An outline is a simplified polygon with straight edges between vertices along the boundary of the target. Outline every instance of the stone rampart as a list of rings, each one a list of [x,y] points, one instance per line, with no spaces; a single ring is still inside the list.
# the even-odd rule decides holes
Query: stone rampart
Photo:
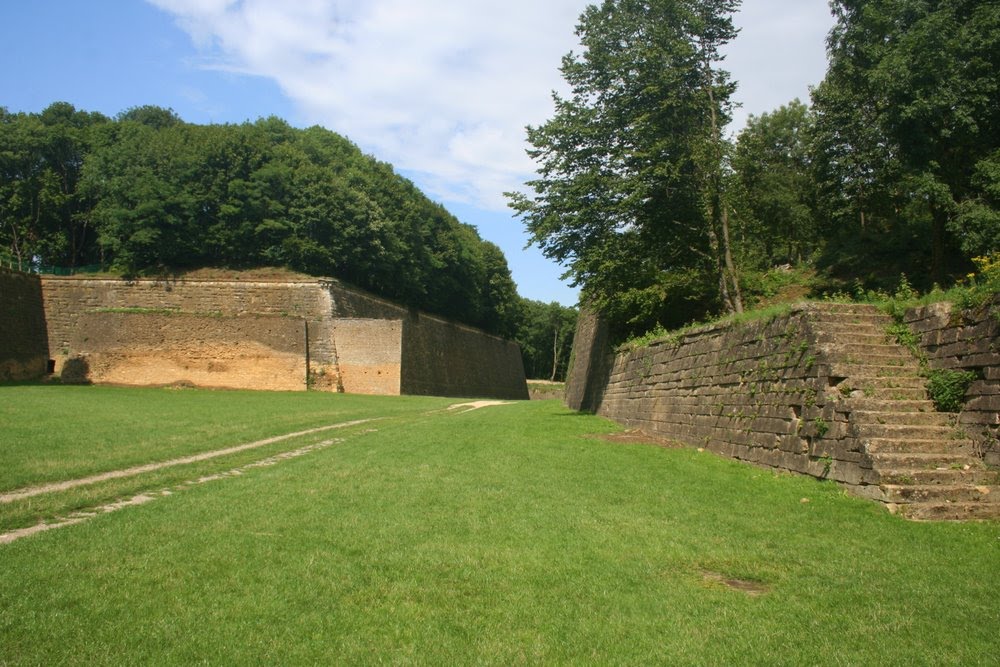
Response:
[[[593,410],[598,399],[598,395],[607,379],[608,347],[608,334],[606,322],[591,309],[584,307],[579,313],[574,341],[565,397],[567,406],[576,410]]]
[[[333,329],[337,345],[338,364],[343,392],[380,395],[401,395],[401,376],[403,323],[399,320],[377,319],[354,319],[338,318],[333,321]]]
[[[45,277],[42,282],[54,372],[70,380],[145,385],[159,385],[179,382],[211,387],[289,390],[306,388],[306,330],[308,325],[310,373],[320,381],[315,388],[328,389],[338,386],[330,316],[331,295],[314,281],[119,280]]]
[[[847,429],[847,415],[838,408],[838,397],[830,394],[830,367],[811,327],[808,307],[799,307],[790,314],[766,322],[712,325],[692,330],[677,337],[619,353],[594,367],[606,370],[604,377],[590,377],[592,402],[581,406],[630,427],[743,460],[858,485],[876,481],[862,464],[862,456]],[[574,374],[571,385],[583,380]]]
[[[0,381],[13,381],[39,378],[46,373],[49,350],[47,343],[45,314],[43,306],[41,283],[37,276],[0,268]]]
[[[938,303],[905,312],[904,321],[920,338],[920,346],[930,368],[972,371],[977,377],[966,393],[964,406],[958,418],[960,425],[979,442],[988,463],[1000,465],[1000,370],[1000,294],[977,309],[962,312],[949,303]]]
[[[69,349],[86,351],[67,358],[61,369],[63,381],[152,386],[174,384],[239,389],[263,389],[279,391],[303,390],[306,386],[305,343],[304,323],[302,319],[275,315],[243,315],[229,317],[205,314],[124,312],[92,312],[79,314],[76,328],[70,333]]]
[[[404,394],[497,398],[521,400],[529,398],[520,350],[517,344],[484,333],[472,328],[421,313],[412,313],[404,322],[402,357],[401,388]]]
[[[141,280],[44,278],[42,284],[54,370],[68,380],[144,384],[187,382],[201,386],[273,389],[311,389],[379,394],[409,393],[456,396],[528,397],[518,346],[473,329],[428,316],[332,280],[270,281],[248,280]]]

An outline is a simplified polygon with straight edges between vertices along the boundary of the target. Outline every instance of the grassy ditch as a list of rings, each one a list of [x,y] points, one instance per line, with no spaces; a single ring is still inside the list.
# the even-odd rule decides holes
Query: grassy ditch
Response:
[[[836,485],[764,471],[693,450],[615,443],[600,437],[618,429],[601,418],[569,412],[555,401],[522,402],[463,412],[440,410],[451,401],[405,398],[358,401],[351,415],[386,417],[373,427],[339,434],[338,444],[272,466],[256,468],[82,523],[0,546],[0,664],[390,663],[989,664],[1000,651],[1000,609],[992,576],[1000,549],[1000,525],[910,524],[866,502],[845,496]],[[277,429],[265,415],[281,415],[288,430],[321,420],[307,395],[262,394],[255,404],[243,392],[182,392],[214,404],[199,419],[217,425],[219,412],[257,425],[258,432],[240,432],[238,439],[254,439]],[[147,420],[132,425],[131,449],[123,444],[119,457],[135,461],[149,455],[134,442],[155,443],[171,434],[162,422]],[[85,426],[52,425],[49,441],[71,437],[84,452],[104,430],[97,420]],[[107,411],[104,388],[56,387],[48,400],[72,391],[79,411]],[[29,386],[6,393],[1,426],[33,417],[10,406],[35,401]],[[136,410],[163,400],[157,390],[117,390],[116,402]],[[43,462],[65,449],[40,446],[21,455]],[[355,398],[327,394],[329,412]]]

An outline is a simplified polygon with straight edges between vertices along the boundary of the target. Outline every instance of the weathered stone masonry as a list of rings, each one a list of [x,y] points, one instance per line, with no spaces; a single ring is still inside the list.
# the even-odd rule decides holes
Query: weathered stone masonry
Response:
[[[1000,294],[976,310],[962,312],[949,303],[940,303],[909,310],[903,319],[912,330],[920,336],[920,346],[931,368],[967,370],[976,374],[977,378],[972,384],[966,394],[964,407],[958,418],[959,425],[973,437],[982,451],[988,464],[1000,466],[1000,449],[997,445],[1000,434]]]
[[[991,348],[996,345],[995,313],[991,323],[966,324],[959,333],[915,312],[907,317],[933,349],[932,364],[973,367],[982,379],[971,388],[966,409],[959,417],[934,412],[927,396],[917,357],[885,336],[892,319],[868,305],[802,304],[788,314],[763,323],[708,325],[642,348],[612,354],[602,340],[607,335],[600,319],[584,312],[578,326],[574,359],[566,394],[569,407],[600,413],[629,427],[750,462],[839,481],[856,494],[879,500],[919,518],[1000,518],[1000,490],[996,472],[984,467],[983,452],[989,448],[971,439],[968,426],[984,426],[996,433],[998,356]]]
[[[408,309],[331,280],[275,281],[247,280],[119,280],[44,277],[42,283],[50,352],[56,371],[67,379],[139,385],[185,383],[199,386],[286,390],[313,389],[371,394],[424,394],[527,398],[527,392],[519,350],[513,343]]]
[[[46,336],[46,321],[41,296],[41,283],[38,276],[15,272],[0,267],[0,381],[33,379],[45,375],[49,353]]]
[[[836,402],[828,392],[830,371],[828,362],[817,348],[808,310],[800,308],[788,316],[740,326],[719,325],[702,327],[686,333],[676,339],[658,342],[646,347],[596,359],[594,354],[584,355],[592,366],[587,390],[581,394],[587,402],[569,406],[595,412],[650,433],[661,435],[740,459],[859,484],[867,481],[857,453],[842,445],[845,426],[835,410]],[[574,367],[566,395],[576,395],[576,384],[584,380]],[[599,330],[600,325],[590,322],[585,325]],[[579,364],[581,355],[577,352],[574,361]],[[832,457],[829,467],[823,458]]]

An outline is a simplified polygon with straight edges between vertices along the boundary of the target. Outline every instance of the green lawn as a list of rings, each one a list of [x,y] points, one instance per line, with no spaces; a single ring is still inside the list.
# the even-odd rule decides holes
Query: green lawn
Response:
[[[203,448],[189,441],[203,437],[213,448],[341,419],[386,416],[376,423],[323,435],[343,440],[322,450],[205,484],[178,487],[180,471],[147,480],[148,489],[174,487],[173,495],[0,546],[0,664],[342,664],[346,663],[779,664],[995,664],[1000,651],[1000,524],[911,524],[844,494],[834,484],[772,473],[695,451],[612,443],[591,435],[617,430],[601,418],[573,414],[554,401],[523,402],[458,414],[439,411],[453,400],[289,394],[42,387],[0,387],[1,468],[12,451],[25,468],[60,470],[67,474]],[[88,418],[76,423],[26,426],[41,402],[63,403],[64,397]],[[177,400],[201,412],[179,426],[130,416]],[[85,453],[110,432],[127,404],[132,446],[123,441],[84,465]],[[724,585],[727,577],[752,581],[764,591],[756,596]],[[46,433],[41,443],[7,443],[8,432]],[[255,428],[218,433],[227,420],[257,423]],[[80,490],[63,494],[62,507],[80,506]],[[291,449],[320,438],[302,438],[267,450]],[[265,454],[212,463],[232,467]],[[78,462],[61,461],[73,449]]]

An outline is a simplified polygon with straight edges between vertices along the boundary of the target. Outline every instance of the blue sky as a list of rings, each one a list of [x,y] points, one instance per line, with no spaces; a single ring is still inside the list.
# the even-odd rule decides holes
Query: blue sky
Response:
[[[38,112],[56,100],[112,116],[130,107],[149,104],[173,108],[183,119],[193,123],[240,122],[276,114],[298,127],[318,124],[348,137],[368,153],[391,164],[430,196],[503,249],[522,297],[572,305],[578,292],[559,279],[563,269],[529,247],[521,222],[510,215],[502,195],[532,177],[532,165],[525,154],[524,125],[542,123],[551,113],[550,92],[563,86],[558,71],[561,56],[576,46],[573,29],[588,0],[423,0],[33,0],[0,4],[0,34],[9,58],[0,72],[0,105],[11,111]],[[742,104],[732,128],[741,128],[747,115],[765,113],[796,97],[804,99],[825,72],[824,38],[832,24],[826,0],[746,0],[736,20],[743,33],[729,48],[726,65],[740,84],[737,98]]]

